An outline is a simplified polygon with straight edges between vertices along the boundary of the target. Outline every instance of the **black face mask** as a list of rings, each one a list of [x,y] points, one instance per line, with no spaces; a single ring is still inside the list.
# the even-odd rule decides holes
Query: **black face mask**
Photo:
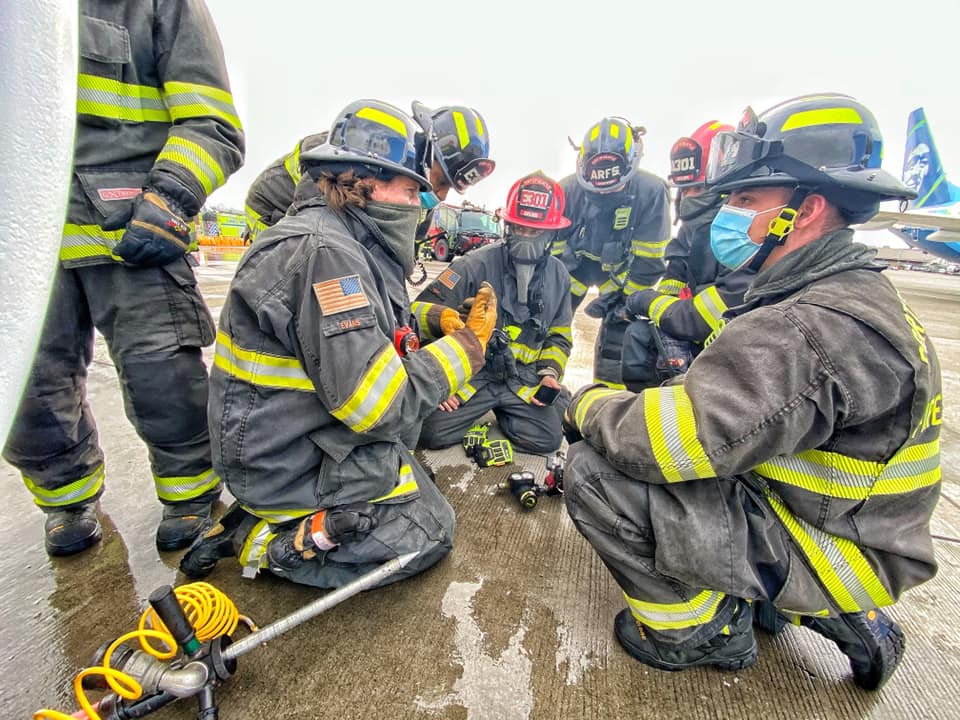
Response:
[[[719,204],[721,197],[720,193],[710,192],[704,192],[694,196],[689,196],[681,198],[678,204],[678,216],[683,221],[688,221]]]

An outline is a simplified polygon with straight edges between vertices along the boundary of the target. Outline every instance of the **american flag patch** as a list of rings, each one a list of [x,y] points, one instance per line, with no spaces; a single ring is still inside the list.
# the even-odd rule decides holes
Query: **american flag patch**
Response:
[[[327,316],[350,310],[367,307],[370,305],[369,301],[362,288],[358,275],[352,275],[314,284],[313,288],[323,316]]]
[[[457,284],[460,280],[461,276],[450,268],[448,268],[439,275],[438,280],[442,285],[451,290],[454,289]]]

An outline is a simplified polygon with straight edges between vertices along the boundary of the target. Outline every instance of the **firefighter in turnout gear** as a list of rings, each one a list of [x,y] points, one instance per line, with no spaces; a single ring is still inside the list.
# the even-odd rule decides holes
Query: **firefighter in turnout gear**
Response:
[[[602,320],[596,342],[594,371],[595,379],[622,389],[621,362],[623,336],[627,323],[624,301],[633,293],[653,287],[664,271],[663,255],[670,238],[670,208],[668,187],[663,180],[639,168],[644,128],[631,126],[624,118],[608,117],[590,127],[579,148],[576,173],[560,181],[566,197],[566,216],[572,221],[570,227],[560,232],[552,248],[553,255],[561,259],[570,273],[573,310],[577,309],[590,286],[598,287],[599,297],[588,306],[587,313]]]
[[[431,211],[441,201],[445,200],[451,188],[462,194],[472,185],[486,177],[493,171],[495,164],[489,157],[489,133],[480,114],[470,108],[455,106],[431,110],[415,100],[413,104],[414,117],[423,129],[418,149],[423,174],[431,183],[433,190],[421,193],[422,210],[416,238],[421,241],[430,225]],[[326,142],[327,133],[323,132],[302,138],[290,153],[274,161],[257,178],[248,191],[245,210],[249,242],[251,243],[261,231],[281,220],[293,202],[296,188],[303,178],[300,160],[302,154]]]
[[[746,270],[732,271],[719,264],[710,247],[710,226],[722,203],[722,194],[705,189],[706,165],[712,139],[719,132],[733,131],[733,127],[716,121],[707,121],[690,136],[678,139],[671,149],[671,168],[669,179],[678,192],[676,206],[680,229],[665,251],[666,271],[655,289],[642,290],[629,296],[626,305],[629,316],[643,318],[631,322],[625,333],[623,352],[623,380],[629,389],[638,390],[658,384],[663,380],[656,367],[658,347],[652,335],[651,321],[660,335],[681,342],[695,356],[723,327],[723,313],[730,307],[740,304],[754,273]]]
[[[570,224],[563,215],[564,197],[559,184],[539,173],[519,179],[509,191],[506,207],[501,214],[506,225],[505,242],[486,245],[456,260],[420,294],[411,309],[422,327],[427,327],[426,319],[440,307],[457,308],[474,295],[484,279],[492,284],[499,299],[498,329],[488,347],[484,368],[454,393],[425,421],[420,436],[420,446],[434,449],[459,444],[467,431],[492,409],[505,436],[519,449],[543,455],[555,451],[562,442],[561,417],[570,395],[560,384],[572,346],[569,278],[561,262],[548,253],[556,231]],[[537,398],[541,397],[552,396],[550,403]]]
[[[565,417],[567,438],[584,438],[570,449],[564,494],[571,518],[612,571],[628,602],[615,621],[615,635],[629,654],[647,665],[672,671],[703,664],[730,670],[751,666],[758,652],[751,625],[752,601],[763,600],[834,642],[849,657],[855,683],[866,689],[878,689],[894,671],[903,653],[903,631],[882,609],[937,572],[929,524],[940,490],[939,434],[942,414],[941,378],[936,353],[920,322],[873,261],[876,252],[855,242],[849,225],[871,218],[883,200],[914,198],[915,193],[881,168],[882,138],[869,109],[849,96],[825,94],[791,99],[757,116],[748,108],[736,132],[720,132],[713,141],[707,173],[707,188],[730,195],[712,223],[711,246],[720,261],[732,270],[750,266],[758,271],[742,305],[679,382],[633,394],[595,385],[577,391]]]
[[[222,485],[211,464],[206,416],[207,376],[200,349],[214,341],[214,325],[185,254],[192,246],[189,224],[207,197],[242,164],[245,136],[233,105],[219,38],[203,0],[173,0],[169,2],[80,0],[80,50],[73,177],[56,278],[32,371],[4,451],[4,458],[19,469],[38,506],[46,513],[45,546],[51,556],[76,553],[99,541],[102,533],[94,505],[103,491],[106,469],[85,387],[96,331],[102,333],[118,373],[127,416],[147,445],[156,491],[165,509],[155,539],[160,551],[187,547],[204,527]]]
[[[401,553],[418,552],[418,558],[387,583],[431,567],[451,549],[454,511],[408,449],[416,439],[403,437],[416,422],[462,386],[483,364],[483,353],[496,321],[496,299],[489,286],[480,287],[467,320],[445,318],[445,337],[417,351],[404,280],[414,265],[414,232],[419,212],[419,192],[431,189],[416,160],[416,125],[401,110],[381,102],[363,99],[347,106],[337,118],[326,143],[300,155],[304,173],[315,181],[311,195],[302,182],[290,214],[260,236],[240,262],[221,315],[211,379],[210,416],[215,465],[237,501],[218,528],[188,551],[180,567],[193,576],[207,573],[220,557],[237,554],[247,576],[265,568],[296,583],[328,588],[338,587]],[[439,329],[440,313],[427,319]]]

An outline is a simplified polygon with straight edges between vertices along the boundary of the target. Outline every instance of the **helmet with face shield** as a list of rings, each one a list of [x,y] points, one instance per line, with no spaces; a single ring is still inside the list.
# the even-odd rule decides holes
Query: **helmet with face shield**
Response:
[[[468,188],[491,174],[495,168],[495,162],[489,158],[490,150],[489,132],[481,115],[474,109],[461,106],[454,106],[432,109],[415,100],[412,104],[413,117],[424,130],[426,141],[422,149],[421,158],[424,174],[428,176],[431,166],[438,165],[450,186],[463,195]]]
[[[508,193],[507,205],[499,214],[506,224],[505,234],[506,246],[517,280],[518,299],[523,305],[527,303],[529,285],[537,265],[547,256],[557,230],[568,227],[572,222],[563,215],[565,204],[565,196],[561,186],[540,171],[522,178],[513,185]]]
[[[899,180],[881,168],[883,141],[878,125],[872,113],[852,97],[840,94],[820,94],[799,97],[783,102],[758,115],[748,107],[736,131],[719,132],[712,142],[706,177],[707,186],[721,193],[750,187],[769,186],[787,186],[821,194],[840,210],[849,223],[865,222],[877,212],[882,200],[914,198],[916,194]]]

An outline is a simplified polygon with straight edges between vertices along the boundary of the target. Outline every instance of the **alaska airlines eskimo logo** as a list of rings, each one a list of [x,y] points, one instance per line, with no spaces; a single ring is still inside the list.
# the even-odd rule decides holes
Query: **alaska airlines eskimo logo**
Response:
[[[617,208],[614,212],[614,216],[613,229],[618,231],[624,229],[628,226],[632,208],[628,206]]]

